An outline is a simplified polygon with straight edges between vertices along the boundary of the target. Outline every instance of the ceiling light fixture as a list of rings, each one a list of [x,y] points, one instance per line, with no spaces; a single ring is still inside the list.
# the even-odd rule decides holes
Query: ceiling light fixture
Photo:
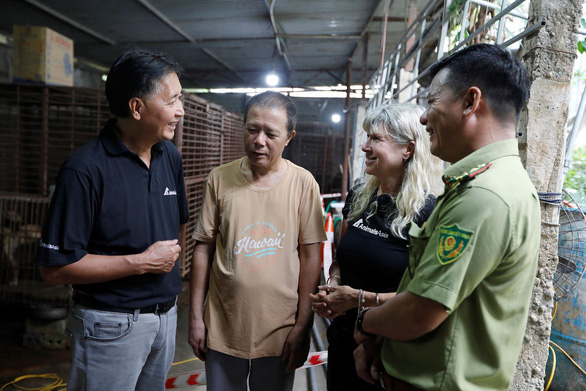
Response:
[[[272,86],[276,86],[279,82],[279,78],[276,74],[272,73],[266,76],[266,81],[267,85]]]
[[[337,114],[333,114],[331,118],[334,123],[339,123],[341,121],[341,117],[340,115],[336,113]]]

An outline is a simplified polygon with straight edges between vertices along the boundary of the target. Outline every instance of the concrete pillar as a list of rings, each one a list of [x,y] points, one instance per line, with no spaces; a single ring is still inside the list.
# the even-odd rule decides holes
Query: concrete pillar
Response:
[[[356,107],[353,128],[354,131],[352,139],[352,157],[350,182],[350,189],[355,185],[355,180],[364,176],[365,162],[365,155],[361,149],[366,140],[366,133],[364,130],[362,125],[366,114],[366,109],[364,105],[361,104]]]
[[[568,103],[573,66],[577,50],[577,40],[576,33],[581,15],[582,0],[531,0],[528,27],[545,20],[546,25],[535,34],[525,39],[523,59],[532,80],[530,100],[522,115],[519,130],[519,144],[523,161],[530,176],[538,192],[561,192],[563,177],[562,173],[566,138],[565,128],[568,112]],[[538,268],[523,347],[510,390],[526,391],[543,390],[553,306],[553,277],[558,260],[557,253],[559,208],[542,203],[542,225],[541,248]]]
[[[414,100],[409,100],[412,96],[412,92],[418,91],[419,87],[419,83],[415,82],[414,85],[410,85],[409,87],[405,88],[414,78],[414,72],[405,70],[407,69],[402,69],[399,75],[399,80],[398,84],[400,89],[406,88],[400,92],[398,98],[397,102],[401,102],[418,103]]]

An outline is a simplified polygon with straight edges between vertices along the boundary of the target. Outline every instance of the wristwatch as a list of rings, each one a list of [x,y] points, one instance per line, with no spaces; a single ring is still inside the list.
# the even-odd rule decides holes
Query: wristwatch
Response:
[[[376,334],[374,334],[364,331],[362,327],[365,313],[371,309],[372,308],[366,308],[358,312],[358,314],[356,322],[356,330],[360,332],[362,334],[369,337],[376,337]]]

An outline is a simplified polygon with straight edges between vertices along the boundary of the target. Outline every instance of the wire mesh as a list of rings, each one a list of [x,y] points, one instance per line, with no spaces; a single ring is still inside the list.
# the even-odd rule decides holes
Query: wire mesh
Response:
[[[185,114],[183,120],[183,131],[181,143],[178,147],[181,151],[183,160],[184,174],[186,181],[195,179],[193,178],[203,179],[209,172],[213,168],[221,164],[221,122],[218,127],[218,120],[214,114],[210,112],[210,107],[208,102],[194,95],[188,94],[184,94],[184,108]]]
[[[555,300],[558,300],[564,297],[573,290],[584,275],[586,264],[586,220],[584,214],[572,197],[564,190],[563,195],[563,201],[560,207],[559,228],[558,256],[559,260],[554,277]]]
[[[26,203],[15,208],[6,204],[12,195],[19,200],[42,200],[46,208],[51,185],[55,184],[60,166],[70,154],[98,134],[110,115],[106,98],[102,90],[74,87],[60,87],[18,84],[0,84],[0,164],[4,169],[0,171],[0,193],[5,199],[2,209],[3,216],[21,212],[29,210]],[[221,106],[209,102],[193,94],[185,93],[183,100],[185,113],[181,127],[174,142],[182,154],[190,220],[182,230],[179,240],[184,250],[180,259],[181,276],[189,274],[194,241],[190,238],[202,202],[203,184],[206,176],[215,167],[244,156],[243,137],[243,115],[228,112]],[[323,134],[303,134],[303,124],[298,124],[299,131],[287,151],[294,151],[288,158],[312,172],[320,184],[323,192],[339,191],[340,186],[332,186],[331,175],[339,171],[343,153],[343,137]],[[18,290],[29,290],[29,298],[33,292],[46,292],[46,287],[42,282],[32,262],[37,245],[31,240],[14,252],[3,253],[3,258],[0,264],[0,299],[16,294]],[[6,223],[1,234],[7,248],[12,246],[13,235],[26,233],[17,227]],[[38,227],[42,225],[45,209],[40,213],[25,216],[26,223]],[[18,255],[18,268],[13,267],[11,261],[12,254]],[[39,286],[24,285],[29,280]],[[14,281],[14,272],[18,272],[18,277]]]
[[[343,161],[344,151],[344,137],[340,135],[335,135],[311,133],[304,133],[300,130],[291,141],[283,156],[288,159],[311,172],[320,186],[320,191],[323,193],[340,192],[341,188],[341,173],[340,168]],[[303,125],[297,127],[302,129]]]
[[[71,153],[97,135],[101,127],[109,117],[109,111],[103,92],[93,89],[12,84],[0,84],[0,164],[4,168],[0,174],[0,192],[17,194],[48,195],[50,185],[55,183],[60,165]]]
[[[50,286],[43,283],[38,268],[33,262],[41,235],[41,223],[45,216],[50,201],[47,197],[0,195],[0,213],[2,224],[0,234],[0,249],[1,253],[0,272],[0,298],[3,302],[34,303],[46,303],[57,306],[66,307],[69,301],[69,290],[64,286]]]

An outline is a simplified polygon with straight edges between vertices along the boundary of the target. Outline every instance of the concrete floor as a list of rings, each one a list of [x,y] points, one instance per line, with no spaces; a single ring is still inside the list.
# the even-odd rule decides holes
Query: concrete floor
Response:
[[[50,350],[39,347],[24,347],[22,342],[27,318],[27,310],[13,307],[0,307],[0,345],[4,348],[0,349],[0,387],[24,375],[55,374],[66,382],[69,368],[70,353],[68,349]],[[205,385],[188,386],[189,376],[193,380],[196,374],[204,370],[204,364],[198,360],[193,360],[195,357],[191,348],[187,343],[187,284],[184,284],[184,289],[178,300],[178,326],[174,364],[167,378],[177,377],[174,383],[176,388],[189,389],[196,391],[202,391],[206,389]],[[297,371],[294,384],[294,391],[319,390],[326,390],[325,371],[325,365]],[[321,340],[317,344],[313,340],[310,352],[316,352],[320,342],[327,348],[327,342],[325,336],[325,324],[322,319],[316,317],[316,337]],[[20,382],[19,386],[30,387],[36,387],[53,383],[52,379],[36,378]],[[12,385],[5,388],[5,391],[18,390]],[[201,380],[205,373],[196,377]]]

